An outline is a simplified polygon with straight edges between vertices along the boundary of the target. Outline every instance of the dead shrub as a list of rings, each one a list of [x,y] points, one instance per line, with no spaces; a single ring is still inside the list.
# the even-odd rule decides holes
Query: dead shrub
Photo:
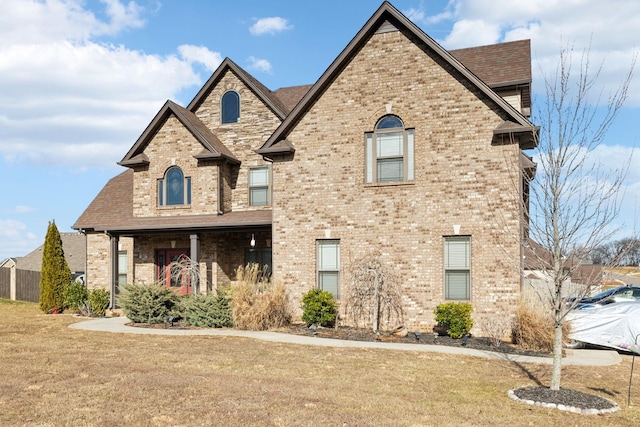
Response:
[[[516,315],[512,330],[512,338],[514,343],[524,349],[538,351],[553,351],[554,333],[554,323],[552,318],[541,308],[533,307],[522,303],[517,308]],[[569,326],[565,324],[563,327],[563,333],[566,338],[570,330]]]
[[[499,348],[503,341],[508,335],[510,330],[511,322],[507,319],[501,316],[495,315],[485,320],[483,328],[485,333],[490,340],[492,345]]]
[[[270,283],[267,278],[266,270],[260,270],[257,263],[239,267],[236,271],[237,283],[231,287],[230,300],[233,322],[235,328],[246,330],[264,330],[286,326],[290,324],[292,316],[287,291],[282,283]]]

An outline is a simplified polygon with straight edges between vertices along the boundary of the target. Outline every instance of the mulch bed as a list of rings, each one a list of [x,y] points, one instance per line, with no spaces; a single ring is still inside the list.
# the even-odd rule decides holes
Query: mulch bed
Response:
[[[410,332],[404,337],[395,335],[390,331],[383,331],[377,333],[370,329],[341,326],[335,328],[317,327],[314,331],[301,323],[279,331],[300,335],[347,340],[362,341],[373,341],[416,344],[437,345],[459,347],[465,347],[479,350],[531,356],[550,357],[552,352],[527,350],[506,342],[501,342],[500,345],[495,345],[490,338],[470,336],[465,340],[452,338],[446,335],[431,333],[420,333]]]

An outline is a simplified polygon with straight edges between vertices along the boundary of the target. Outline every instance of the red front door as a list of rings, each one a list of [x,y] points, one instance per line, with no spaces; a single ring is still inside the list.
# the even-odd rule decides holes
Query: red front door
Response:
[[[191,283],[188,268],[183,268],[184,265],[182,261],[186,261],[189,255],[189,251],[185,249],[168,249],[157,251],[157,257],[158,275],[159,281],[163,282],[168,287],[176,291],[181,294],[191,293]]]

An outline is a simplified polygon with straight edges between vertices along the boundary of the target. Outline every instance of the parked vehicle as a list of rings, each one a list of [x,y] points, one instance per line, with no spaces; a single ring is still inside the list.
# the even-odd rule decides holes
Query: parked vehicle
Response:
[[[593,296],[579,297],[574,297],[567,300],[567,306],[578,309],[598,307],[610,304],[616,302],[621,302],[640,301],[640,287],[629,285],[608,289]]]
[[[572,331],[567,335],[570,341],[566,346],[572,348],[578,348],[586,344],[608,347],[626,351],[631,346],[640,342],[640,301],[628,301],[600,306],[594,306],[577,310],[571,310],[566,316]]]

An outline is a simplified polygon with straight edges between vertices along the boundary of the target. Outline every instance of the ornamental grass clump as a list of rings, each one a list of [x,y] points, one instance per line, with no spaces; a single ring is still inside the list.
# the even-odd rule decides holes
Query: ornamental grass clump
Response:
[[[472,328],[474,323],[471,317],[472,307],[469,303],[452,303],[439,304],[434,311],[436,324],[446,327],[447,333],[451,338],[459,339],[468,334]]]
[[[268,280],[268,270],[259,268],[258,264],[248,264],[237,268],[236,275],[237,283],[230,288],[230,302],[232,310],[233,324],[235,328],[246,330],[264,330],[282,327],[290,324],[292,316],[287,291],[281,282],[273,283]]]
[[[544,308],[531,306],[525,303],[520,303],[516,311],[515,319],[512,330],[512,339],[513,343],[524,349],[538,351],[553,351],[554,333],[554,325],[553,318],[545,312]],[[563,336],[566,337],[570,332],[570,327],[566,322],[563,326]]]

